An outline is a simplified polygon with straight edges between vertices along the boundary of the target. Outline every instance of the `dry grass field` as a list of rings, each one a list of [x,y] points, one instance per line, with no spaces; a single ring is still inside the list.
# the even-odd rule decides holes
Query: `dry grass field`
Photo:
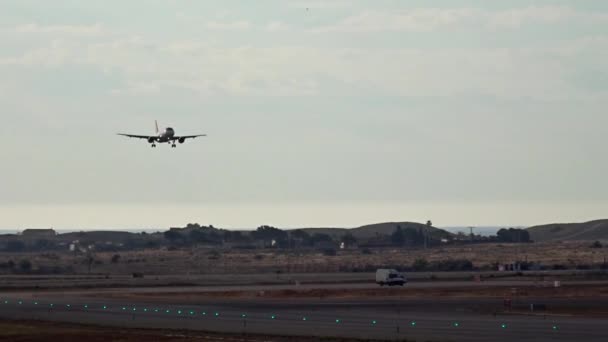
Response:
[[[577,265],[602,264],[608,256],[608,248],[591,248],[591,242],[585,241],[537,244],[485,244],[437,247],[426,250],[422,249],[381,249],[368,251],[354,250],[342,250],[331,256],[319,251],[237,250],[224,251],[205,248],[196,248],[170,251],[166,250],[147,250],[111,253],[107,252],[94,254],[90,270],[91,274],[130,275],[134,272],[140,272],[146,275],[194,275],[199,274],[288,273],[362,272],[385,266],[408,267],[418,258],[424,258],[430,262],[461,259],[471,260],[475,267],[489,270],[494,263],[509,263],[520,261],[540,263],[548,266],[558,264],[574,269]],[[52,253],[0,253],[0,263],[5,264],[12,260],[18,270],[21,262],[27,259],[31,264],[31,272],[36,274],[38,269],[53,270],[60,274],[86,274],[90,271],[86,256],[68,252]],[[0,268],[0,273],[9,274],[12,270]]]

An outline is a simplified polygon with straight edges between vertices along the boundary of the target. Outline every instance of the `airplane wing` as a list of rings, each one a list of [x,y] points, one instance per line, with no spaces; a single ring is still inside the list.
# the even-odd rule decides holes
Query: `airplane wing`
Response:
[[[135,135],[129,134],[124,134],[120,133],[117,135],[125,136],[131,138],[136,138],[145,139],[156,138],[153,136]]]
[[[181,140],[192,139],[194,138],[207,136],[206,134],[202,134],[200,135],[196,135],[180,136],[176,136],[172,137],[172,140]]]

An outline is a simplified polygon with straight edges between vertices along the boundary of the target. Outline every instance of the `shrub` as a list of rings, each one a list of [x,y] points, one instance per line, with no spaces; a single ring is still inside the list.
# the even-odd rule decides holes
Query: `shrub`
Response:
[[[323,255],[328,256],[336,256],[337,254],[336,250],[332,248],[328,248],[328,249],[323,250]]]
[[[6,247],[6,251],[9,252],[20,252],[24,250],[25,248],[25,244],[21,241],[16,240],[12,241],[8,241]]]
[[[212,260],[218,260],[220,257],[220,253],[218,251],[214,250],[210,252],[209,253],[209,259]]]
[[[415,271],[424,271],[428,268],[429,264],[427,260],[423,258],[417,258],[412,265],[412,269]]]
[[[22,260],[21,260],[19,264],[19,268],[24,272],[30,272],[32,268],[32,265],[30,261],[26,259]]]

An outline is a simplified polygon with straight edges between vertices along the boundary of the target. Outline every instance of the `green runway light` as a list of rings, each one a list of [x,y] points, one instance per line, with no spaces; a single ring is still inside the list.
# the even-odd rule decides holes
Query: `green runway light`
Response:
[[[10,302],[5,300],[4,303],[7,304]]]
[[[409,324],[414,327],[418,324],[414,321],[413,321]]]
[[[133,311],[136,311],[136,308],[134,306]]]
[[[242,318],[246,318],[248,316],[246,314],[242,314],[241,316]]]
[[[52,306],[53,308],[54,304],[49,304],[51,308]]]
[[[216,311],[215,316],[218,317],[219,315],[218,311],[217,313]]]
[[[87,309],[88,307],[88,305],[84,305],[84,308]]]
[[[554,330],[558,330],[558,326],[555,325],[551,328]]]
[[[159,309],[154,309],[155,312],[159,312]]]
[[[149,310],[146,308],[144,308],[143,311],[146,312]]]
[[[182,311],[180,310],[178,310],[178,314],[182,314]]]
[[[336,319],[335,322],[339,324],[341,322],[340,319]]]
[[[107,306],[104,305],[103,308],[104,310],[107,309]]]
[[[166,313],[170,313],[170,310],[166,310]]]
[[[22,303],[22,301],[19,301],[18,304],[21,305]]]
[[[202,312],[202,315],[205,316],[208,314],[206,312]]]
[[[194,315],[194,311],[190,311],[190,313],[189,311],[190,315]]]
[[[503,323],[501,326],[502,330],[503,329],[507,328],[507,325]]]
[[[376,319],[375,321],[374,319],[372,322],[372,325],[376,325],[377,323]]]
[[[34,302],[34,305],[38,305],[38,302]]]
[[[454,327],[458,327],[461,325],[457,322],[455,322],[454,325]]]
[[[69,304],[67,304],[66,307],[69,308],[72,306]]]
[[[275,315],[271,315],[271,319],[275,319],[277,317]]]
[[[305,317],[304,316],[302,320],[304,321],[307,321],[307,318]]]

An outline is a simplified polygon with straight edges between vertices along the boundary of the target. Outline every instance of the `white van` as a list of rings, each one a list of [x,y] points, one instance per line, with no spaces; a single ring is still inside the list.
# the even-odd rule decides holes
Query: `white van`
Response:
[[[376,272],[376,283],[382,286],[386,285],[390,286],[397,285],[403,286],[407,281],[406,277],[401,273],[393,269],[378,269]]]

